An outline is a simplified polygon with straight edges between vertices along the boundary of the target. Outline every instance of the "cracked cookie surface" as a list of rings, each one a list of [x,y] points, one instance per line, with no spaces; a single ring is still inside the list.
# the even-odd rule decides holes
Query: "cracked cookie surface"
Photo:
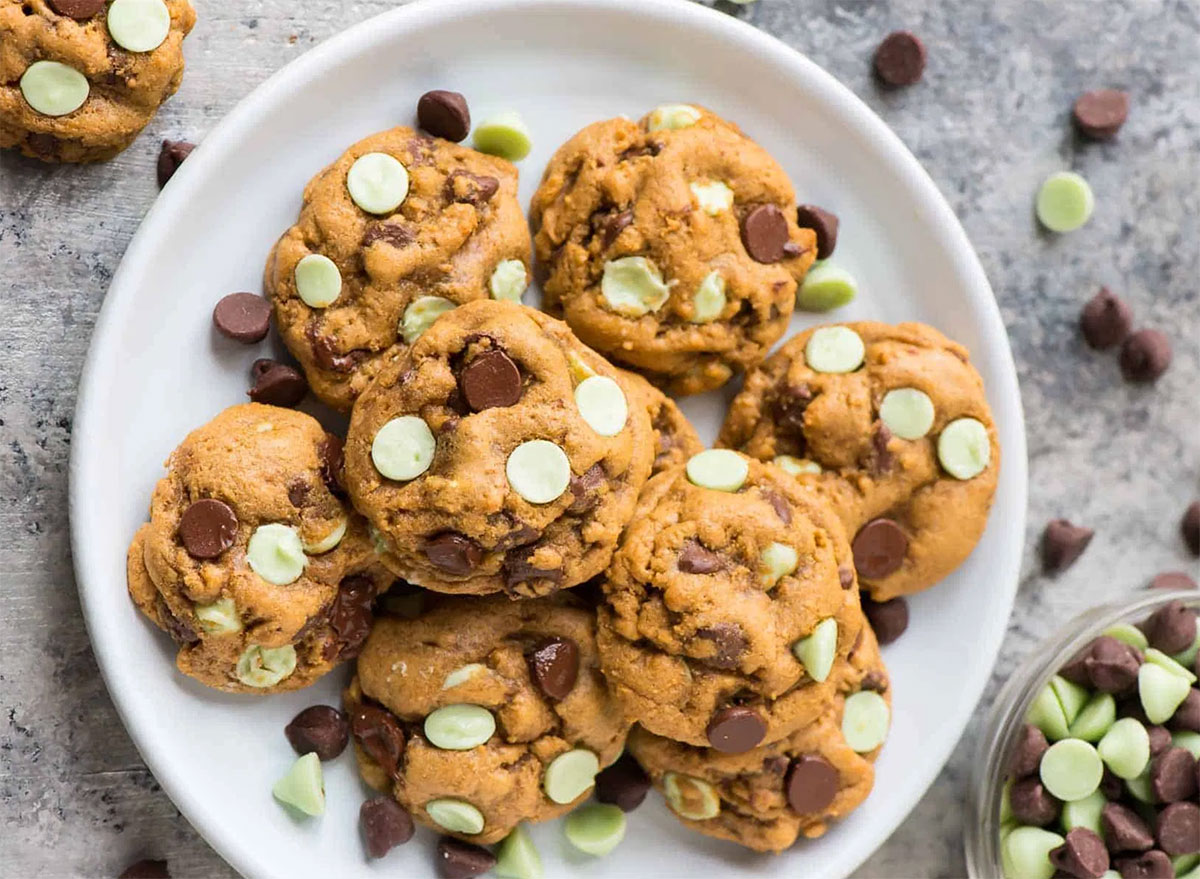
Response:
[[[537,255],[543,275],[544,306],[550,313],[563,317],[584,342],[624,366],[635,369],[673,393],[690,394],[712,389],[759,362],[784,332],[793,309],[797,285],[815,258],[815,234],[796,225],[795,195],[789,179],[775,160],[731,123],[703,109],[689,107],[695,121],[681,128],[653,128],[655,113],[638,123],[621,118],[594,123],[573,136],[552,158],[530,208]]]
[[[518,172],[510,162],[404,127],[398,127],[360,140],[307,184],[298,221],[277,242],[267,262],[263,286],[274,307],[277,326],[290,351],[302,365],[314,393],[332,407],[347,411],[375,374],[401,354],[429,316],[421,316],[420,308],[446,308],[491,295],[493,275],[500,271],[496,289],[520,295],[529,276],[530,246],[528,229],[517,198]],[[407,172],[407,192],[398,206],[377,215],[357,205],[346,182],[358,159],[378,152],[396,159]],[[329,305],[314,307],[300,297],[295,273],[303,258],[316,254],[330,259],[341,278],[340,295]]]

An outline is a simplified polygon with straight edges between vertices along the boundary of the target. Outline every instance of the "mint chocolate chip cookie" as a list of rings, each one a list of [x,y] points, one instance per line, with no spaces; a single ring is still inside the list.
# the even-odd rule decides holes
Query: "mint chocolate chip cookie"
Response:
[[[516,602],[502,596],[488,598],[442,597],[431,599],[426,611],[414,619],[380,617],[368,639],[345,699],[361,773],[371,786],[391,794],[419,823],[480,845],[504,839],[521,821],[541,822],[569,811],[590,793],[599,770],[617,760],[628,727],[599,670],[593,612],[566,593],[555,597]]]
[[[108,160],[129,146],[167,98],[179,88],[183,73],[182,42],[195,23],[195,13],[188,0],[6,0],[0,2],[0,147],[15,147],[26,155],[52,162],[87,162]]]
[[[673,393],[690,394],[717,388],[737,373],[755,366],[784,332],[794,307],[797,286],[817,255],[814,231],[797,227],[794,191],[784,171],[773,158],[731,123],[700,107],[678,104],[659,107],[637,123],[621,118],[594,123],[571,138],[551,159],[531,206],[537,256],[546,273],[543,286],[546,309],[566,320],[583,341],[621,365],[636,370]]]
[[[849,545],[838,517],[818,495],[803,490],[788,474],[728,450],[712,450],[693,456],[687,464],[654,477],[644,491],[603,583],[604,601],[599,610],[599,640],[603,669],[630,717],[652,733],[734,754],[782,738],[814,719],[834,691],[834,665],[849,654],[864,626]]]
[[[310,415],[254,403],[232,407],[189,435],[167,461],[168,472],[154,490],[149,521],[136,533],[127,558],[128,588],[135,605],[178,643],[177,665],[182,672],[211,687],[230,692],[261,693],[303,688],[359,651],[370,626],[373,599],[395,579],[377,561],[363,521],[341,498],[341,440],[326,433]]]
[[[926,325],[910,323],[896,325],[864,322],[815,328],[793,337],[749,377],[731,406],[717,442],[776,465],[822,492],[833,504],[851,537],[859,579],[877,602],[929,588],[951,572],[969,555],[984,530],[996,485],[1000,452],[981,377],[969,362],[967,350]]]
[[[465,304],[445,314],[377,376],[354,407],[346,447],[346,477],[356,506],[374,526],[384,564],[406,580],[436,591],[469,594],[501,592],[527,598],[574,586],[604,571],[650,472],[656,449],[646,405],[623,374],[577,340],[566,325],[530,308],[508,302],[484,300]]]
[[[439,316],[466,302],[482,298],[519,299],[529,282],[529,234],[517,198],[518,172],[510,162],[401,126],[359,141],[308,183],[298,221],[276,244],[265,268],[264,287],[274,306],[277,325],[289,349],[303,367],[312,389],[324,402],[346,411],[383,365],[401,355]]]
[[[845,660],[838,660],[837,690],[813,715],[809,723],[777,742],[737,754],[695,747],[635,727],[629,736],[628,750],[645,769],[675,815],[688,827],[710,836],[726,839],[759,851],[783,851],[799,839],[822,836],[832,822],[845,817],[865,801],[874,784],[873,764],[890,722],[890,693],[887,673],[869,626],[863,628],[860,642]],[[870,739],[865,738],[861,708],[855,704],[864,700],[871,703]]]

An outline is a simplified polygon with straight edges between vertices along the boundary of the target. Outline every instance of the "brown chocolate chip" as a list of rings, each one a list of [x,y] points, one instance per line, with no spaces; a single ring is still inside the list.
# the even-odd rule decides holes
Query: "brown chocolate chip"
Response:
[[[778,262],[785,256],[784,248],[790,238],[786,219],[779,207],[773,204],[762,204],[752,208],[741,220],[741,237],[747,253],[757,262],[767,264]]]
[[[521,584],[537,580],[546,580],[556,585],[561,584],[564,574],[562,567],[550,568],[543,568],[531,562],[537,550],[537,546],[525,546],[518,549],[511,551],[506,555],[503,565],[506,586],[511,590]]]
[[[580,515],[589,511],[595,507],[599,500],[598,491],[607,478],[606,473],[602,465],[597,463],[578,476],[572,475],[569,484],[569,489],[574,499],[568,509],[571,514]]]
[[[595,781],[595,797],[599,802],[616,806],[625,812],[633,811],[643,802],[651,786],[650,779],[634,758],[625,752],[618,760],[598,774]]]
[[[36,155],[48,158],[56,158],[61,142],[56,136],[47,133],[35,132],[29,134],[26,139],[26,144]]]
[[[1157,574],[1151,581],[1148,588],[1166,590],[1178,590],[1197,589],[1198,585],[1196,580],[1186,572],[1180,571],[1170,571]]]
[[[602,248],[606,249],[611,246],[623,230],[633,222],[633,211],[627,208],[622,210],[610,212],[602,215],[593,223],[601,237]]]
[[[447,201],[470,204],[478,208],[489,201],[499,191],[500,183],[498,179],[489,175],[476,175],[461,169],[450,172],[445,183],[445,196]]]
[[[710,665],[722,669],[732,669],[737,667],[748,645],[748,639],[738,624],[720,623],[714,626],[697,629],[696,636],[701,639],[711,641],[715,644],[715,655],[704,660]]]
[[[319,454],[321,461],[320,470],[322,478],[327,488],[332,494],[340,496],[345,494],[344,469],[344,441],[336,435],[327,432],[319,448]]]
[[[1083,93],[1075,102],[1073,108],[1073,120],[1080,133],[1094,140],[1105,140],[1113,138],[1125,122],[1129,111],[1129,95],[1125,92],[1113,89],[1101,89]]]
[[[120,874],[119,879],[171,879],[167,861],[159,859],[144,859],[131,864]],[[100,2],[101,8],[104,2]]]
[[[1136,683],[1142,659],[1140,652],[1136,648],[1110,636],[1100,636],[1091,643],[1084,656],[1082,665],[1088,682],[1093,687],[1102,692],[1116,694],[1124,693],[1132,689]]]
[[[1041,551],[1043,568],[1046,573],[1058,573],[1069,567],[1080,557],[1091,541],[1095,533],[1092,529],[1075,525],[1065,519],[1054,519],[1047,524],[1043,533]]]
[[[875,73],[885,84],[895,87],[913,85],[921,79],[926,65],[926,50],[922,41],[910,31],[896,31],[887,35],[876,50],[873,61]]]
[[[49,5],[53,11],[59,15],[79,20],[83,20],[91,18],[105,7],[105,0],[48,0]]]
[[[1192,687],[1182,703],[1178,707],[1170,719],[1172,729],[1195,732],[1200,732],[1200,689]]]
[[[489,408],[512,406],[520,400],[522,393],[522,383],[520,371],[515,362],[502,350],[490,349],[473,358],[461,371],[458,382],[459,389],[471,410],[478,412]]]
[[[256,343],[265,338],[270,328],[271,306],[262,296],[246,292],[238,292],[223,297],[215,306],[212,315],[213,324],[220,333],[236,341],[248,344]]]
[[[457,143],[465,139],[470,131],[470,112],[465,98],[461,93],[444,90],[432,90],[422,95],[419,99],[417,109],[418,122],[421,128],[433,135]]]
[[[1109,851],[1114,853],[1125,852],[1143,852],[1153,847],[1154,839],[1146,824],[1139,815],[1128,807],[1119,803],[1109,802],[1103,806],[1101,813],[1101,825]]]
[[[1125,792],[1125,785],[1123,780],[1114,774],[1106,767],[1105,767],[1099,787],[1100,791],[1107,800],[1119,800]]]
[[[798,386],[787,386],[779,390],[772,406],[775,420],[780,431],[794,441],[799,441],[801,447],[795,451],[803,455],[805,441],[804,428],[804,413],[813,398],[813,392],[806,384]]]
[[[909,621],[909,611],[906,599],[902,596],[882,602],[876,602],[864,596],[862,600],[862,608],[875,634],[880,645],[892,643],[906,631]]]
[[[360,808],[359,822],[368,855],[372,858],[382,858],[393,848],[409,841],[414,834],[414,823],[409,813],[393,799],[388,796],[379,796],[363,802]]]
[[[338,639],[336,658],[343,660],[357,656],[370,631],[373,619],[372,605],[375,594],[374,582],[366,575],[351,575],[342,579],[329,613],[329,624]]]
[[[833,801],[839,789],[839,776],[837,770],[823,757],[816,755],[803,755],[790,762],[785,782],[785,789],[788,802],[794,812],[803,815],[822,813]]]
[[[399,770],[400,759],[405,749],[405,736],[396,718],[389,712],[377,706],[362,704],[351,711],[351,732],[363,751],[383,769],[389,777],[395,778]]]
[[[343,354],[336,349],[334,340],[320,331],[318,318],[312,318],[306,326],[305,335],[309,342],[314,359],[320,368],[341,373],[351,372],[364,360],[370,356],[371,352],[365,349],[354,349]]]
[[[1165,803],[1171,803],[1194,798],[1197,792],[1196,760],[1187,749],[1180,747],[1170,747],[1155,756],[1151,762],[1150,773],[1151,788],[1159,801]]]
[[[176,141],[164,140],[157,161],[156,171],[158,184],[160,188],[165,186],[185,160],[195,148],[195,144],[185,141]],[[105,0],[65,0],[69,5],[89,6],[95,5],[99,8],[103,8]],[[55,0],[63,3],[64,0]]]
[[[1193,802],[1176,802],[1169,805],[1158,814],[1156,833],[1159,848],[1167,854],[1173,856],[1200,853],[1200,806]]]
[[[362,247],[366,248],[377,242],[383,242],[399,249],[403,249],[414,242],[417,236],[411,227],[396,221],[389,222],[376,222],[368,226],[363,236]]]
[[[1173,745],[1170,733],[1166,728],[1160,725],[1148,725],[1146,728],[1149,740],[1150,755],[1155,756]]]
[[[425,540],[423,547],[423,552],[430,563],[441,570],[455,576],[467,576],[482,562],[483,552],[478,543],[462,534],[454,532],[444,532]]]
[[[1191,502],[1185,512],[1181,521],[1181,533],[1185,543],[1193,555],[1200,556],[1200,500]]]
[[[689,539],[684,541],[677,562],[679,570],[685,573],[705,575],[715,573],[725,568],[725,561],[716,553],[704,548],[697,540]]]
[[[251,400],[258,403],[287,407],[295,406],[304,398],[308,390],[307,382],[302,374],[290,366],[268,358],[259,358],[252,366],[252,376],[254,383],[247,393]]]
[[[797,212],[797,223],[799,227],[813,230],[816,236],[817,258],[823,260],[831,256],[836,246],[839,223],[838,216],[815,205],[798,205]]]
[[[855,565],[859,576],[872,580],[882,579],[893,573],[901,567],[907,552],[909,540],[902,528],[893,520],[885,518],[877,518],[864,525],[854,537],[852,548]]]
[[[759,489],[765,500],[770,504],[777,516],[784,524],[790,524],[792,520],[792,509],[790,503],[782,496],[776,492],[766,489]]]
[[[1181,652],[1190,647],[1195,638],[1197,629],[1197,619],[1196,612],[1186,607],[1182,601],[1175,600],[1160,608],[1150,615],[1143,625],[1143,629],[1151,646],[1165,653],[1170,654]]]
[[[850,588],[854,585],[855,579],[855,574],[853,570],[846,566],[840,566],[838,570],[840,587],[845,590]]]
[[[1039,777],[1031,776],[1014,783],[1010,790],[1010,801],[1014,817],[1022,824],[1043,827],[1057,819],[1062,804],[1045,789]]]
[[[1102,839],[1092,830],[1082,827],[1076,827],[1066,834],[1064,844],[1050,851],[1049,856],[1051,862],[1060,872],[1077,879],[1098,879],[1108,870],[1110,863],[1109,854]]]
[[[206,498],[194,502],[187,508],[181,517],[178,528],[178,535],[190,556],[199,559],[209,559],[217,557],[232,545],[238,533],[238,519],[229,505],[215,498]]]
[[[1124,300],[1116,296],[1106,287],[1101,287],[1094,297],[1085,304],[1080,314],[1080,327],[1087,344],[1094,349],[1101,350],[1111,348],[1124,340],[1131,330],[1132,322],[1132,309]]]
[[[285,728],[285,735],[296,752],[301,755],[315,753],[321,761],[331,760],[340,755],[347,745],[349,738],[349,723],[344,714],[331,706],[323,705],[313,705],[299,712]]]
[[[730,706],[718,710],[712,717],[706,729],[706,737],[715,750],[725,753],[743,753],[752,749],[762,741],[766,733],[766,724],[758,713],[749,708],[741,706]]]
[[[545,695],[554,700],[561,700],[569,694],[577,681],[580,661],[578,646],[573,640],[560,637],[552,637],[543,641],[526,656],[532,680]]]
[[[1049,748],[1048,740],[1042,731],[1034,724],[1025,723],[1019,733],[1009,763],[1009,773],[1011,778],[1019,779],[1032,775],[1038,771],[1042,757]]]
[[[1115,866],[1123,879],[1174,879],[1174,870],[1169,856],[1161,850],[1151,850],[1135,858],[1123,858],[1116,861]]]
[[[443,879],[471,879],[491,870],[496,865],[496,857],[487,849],[444,835],[438,842],[436,852],[437,875]]]
[[[1169,338],[1160,331],[1152,329],[1143,329],[1132,333],[1125,340],[1121,349],[1119,360],[1122,373],[1128,381],[1142,383],[1153,382],[1163,375],[1170,365],[1172,358],[1172,350]]]

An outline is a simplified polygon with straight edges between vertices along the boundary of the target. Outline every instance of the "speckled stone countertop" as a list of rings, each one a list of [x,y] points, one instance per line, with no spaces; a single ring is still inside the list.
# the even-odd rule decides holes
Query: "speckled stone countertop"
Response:
[[[1157,570],[1196,567],[1178,536],[1179,515],[1200,489],[1200,10],[1195,0],[764,0],[746,7],[718,0],[718,7],[776,35],[824,66],[866,100],[918,155],[959,215],[995,288],[1018,363],[1029,434],[1031,477],[1026,559],[1017,604],[991,689],[1040,638],[1087,605],[1137,589]],[[10,876],[113,876],[138,857],[167,857],[175,877],[232,876],[159,790],[129,741],[104,690],[85,632],[72,576],[67,523],[67,461],[72,425],[75,391],[94,320],[121,255],[156,193],[153,167],[161,137],[201,139],[232,105],[282,65],[344,27],[395,5],[393,0],[220,3],[194,0],[201,18],[185,49],[190,67],[182,88],[129,151],[107,165],[55,169],[8,154],[0,155],[0,492],[0,809],[0,872]],[[944,877],[964,874],[961,842],[965,788],[977,716],[952,759],[916,810],[857,874],[864,877]],[[1101,283],[1123,293],[1135,308],[1138,324],[1164,328],[1175,340],[1175,365],[1152,389],[1122,383],[1114,357],[1088,351],[1077,332],[1078,309]],[[1070,166],[1091,180],[1099,206],[1089,226],[1061,239],[1040,233],[1032,217],[1032,195],[1046,174]],[[900,26],[919,32],[930,50],[925,82],[906,90],[883,94],[869,76],[870,53],[883,34]],[[1132,93],[1132,117],[1115,143],[1080,144],[1066,122],[1076,94],[1102,85],[1126,88]],[[1034,550],[1045,520],[1061,515],[1096,528],[1097,536],[1078,564],[1054,580],[1041,575]]]

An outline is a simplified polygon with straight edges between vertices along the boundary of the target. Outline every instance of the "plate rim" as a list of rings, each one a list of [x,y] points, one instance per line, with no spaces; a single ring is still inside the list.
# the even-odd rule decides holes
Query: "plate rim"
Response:
[[[1024,411],[1012,349],[997,300],[978,257],[956,215],[932,178],[895,132],[848,87],[796,49],[745,22],[689,0],[416,0],[351,25],[287,63],[237,102],[206,135],[205,143],[220,144],[253,125],[257,109],[289,94],[294,81],[306,79],[408,29],[452,21],[456,15],[494,14],[501,11],[557,9],[566,15],[581,8],[673,19],[748,45],[831,103],[902,170],[905,183],[930,210],[926,219],[949,244],[947,256],[957,273],[968,279],[963,291],[990,330],[1002,336],[997,365],[1000,381],[989,386],[989,395],[1012,407],[999,487],[1015,493],[1011,504],[1018,515],[993,588],[1005,590],[1008,610],[1004,625],[975,644],[991,659],[968,678],[973,698],[959,701],[941,720],[956,731],[923,766],[907,795],[892,798],[856,855],[845,860],[843,876],[852,873],[890,837],[922,799],[959,743],[994,671],[1016,598],[1028,510],[1028,463]],[[72,441],[68,466],[68,507],[73,568],[86,628],[105,687],[134,746],[164,791],[198,834],[240,875],[270,875],[248,847],[215,822],[192,820],[206,807],[189,792],[147,734],[149,728],[126,704],[120,671],[109,661],[105,637],[97,638],[99,603],[108,600],[101,589],[87,587],[99,547],[84,534],[80,523],[91,461],[83,443]],[[179,171],[142,218],[114,274],[97,317],[79,379],[72,437],[85,436],[95,411],[102,407],[105,390],[94,367],[136,287],[125,282],[155,243],[155,217],[183,203],[217,150],[199,150]]]

